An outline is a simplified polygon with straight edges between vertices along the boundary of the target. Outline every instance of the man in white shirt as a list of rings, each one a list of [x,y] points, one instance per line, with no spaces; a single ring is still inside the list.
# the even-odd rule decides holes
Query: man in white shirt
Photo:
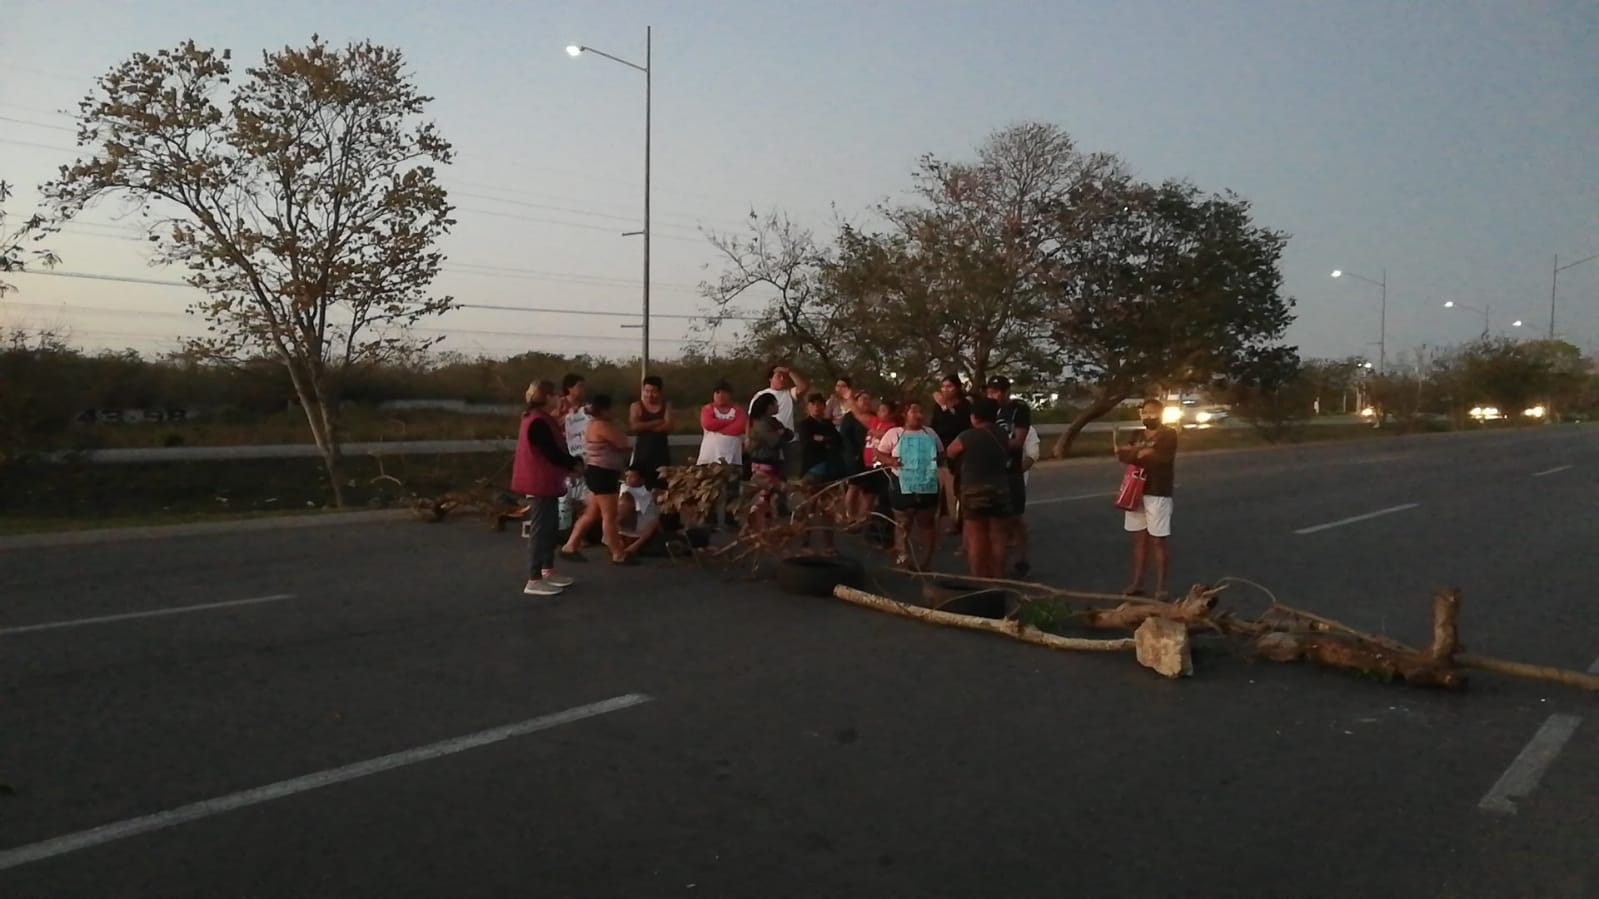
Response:
[[[755,401],[764,394],[771,394],[777,401],[777,419],[793,435],[797,433],[795,411],[797,403],[805,397],[810,384],[805,378],[784,365],[773,365],[768,374],[769,386],[753,395],[749,409],[753,410]],[[790,445],[786,445],[784,457],[784,477],[793,477],[799,474],[800,463],[799,454],[791,445],[794,438],[790,436]]]
[[[777,419],[791,432],[795,430],[795,414],[796,402],[804,397],[809,385],[804,377],[785,366],[777,365],[769,369],[769,387],[758,392],[752,397],[750,409],[753,410],[754,401],[765,393],[775,397],[778,404]]]

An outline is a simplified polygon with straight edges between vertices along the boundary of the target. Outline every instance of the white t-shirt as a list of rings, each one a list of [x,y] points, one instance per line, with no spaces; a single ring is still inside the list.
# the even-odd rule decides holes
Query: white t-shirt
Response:
[[[795,422],[794,415],[796,403],[796,398],[792,389],[776,390],[768,388],[756,393],[752,398],[749,409],[752,414],[755,400],[766,393],[777,398],[777,407],[776,418],[791,432],[795,431]]]
[[[888,430],[879,441],[877,447],[878,453],[898,458],[898,442],[901,435],[905,432],[905,428],[897,426]],[[924,427],[921,432],[932,438],[938,453],[944,453],[946,449],[941,439],[938,435],[929,428]]]
[[[726,435],[707,430],[703,435],[697,464],[711,464],[722,462],[738,465],[742,464],[744,435]],[[741,411],[731,406],[724,412],[712,406],[712,415],[722,421],[734,421]]]
[[[651,491],[642,485],[638,487],[629,487],[624,483],[620,489],[619,496],[628,496],[632,498],[637,515],[636,530],[641,531],[646,529],[659,518],[659,508]]]

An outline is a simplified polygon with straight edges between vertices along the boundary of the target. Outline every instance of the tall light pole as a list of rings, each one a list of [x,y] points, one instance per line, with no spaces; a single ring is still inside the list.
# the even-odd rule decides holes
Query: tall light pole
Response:
[[[1483,316],[1483,326],[1482,337],[1486,340],[1491,334],[1491,327],[1492,305],[1488,304],[1481,308],[1463,304],[1450,300],[1443,302],[1443,309],[1459,309],[1477,313]],[[1521,328],[1524,324],[1523,320],[1517,319],[1509,323],[1510,328]]]
[[[1376,280],[1360,275],[1340,270],[1331,271],[1331,277],[1336,279],[1347,276],[1380,288],[1381,306],[1381,311],[1379,341],[1379,358],[1377,371],[1379,375],[1385,373],[1386,351],[1386,311],[1387,297],[1386,268],[1381,271],[1381,280]]]
[[[1558,278],[1559,272],[1599,259],[1599,253],[1567,264],[1563,266],[1559,263],[1559,256],[1555,255],[1552,269],[1551,294],[1548,338],[1552,341],[1555,339],[1555,324]]]
[[[624,236],[642,235],[643,248],[642,330],[641,379],[648,375],[650,359],[650,308],[651,162],[652,26],[646,26],[646,63],[640,65],[614,55],[582,45],[568,45],[565,50],[570,56],[577,57],[589,53],[614,61],[643,73],[645,78],[644,192],[643,206],[643,230],[639,232],[626,232]]]
[[[1489,338],[1491,329],[1491,314],[1492,308],[1491,304],[1481,308],[1457,303],[1452,300],[1443,302],[1443,309],[1459,309],[1480,314],[1483,318],[1483,328],[1481,334],[1483,339]]]

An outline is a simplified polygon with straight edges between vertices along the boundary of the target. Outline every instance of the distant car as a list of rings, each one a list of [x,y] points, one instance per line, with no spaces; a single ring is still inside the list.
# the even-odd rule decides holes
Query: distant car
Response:
[[[1230,416],[1229,407],[1216,405],[1206,406],[1185,403],[1177,406],[1168,406],[1163,412],[1162,419],[1165,424],[1185,428],[1206,428],[1218,426]]]
[[[1477,406],[1470,409],[1468,415],[1475,421],[1481,422],[1502,420],[1506,417],[1496,406]]]

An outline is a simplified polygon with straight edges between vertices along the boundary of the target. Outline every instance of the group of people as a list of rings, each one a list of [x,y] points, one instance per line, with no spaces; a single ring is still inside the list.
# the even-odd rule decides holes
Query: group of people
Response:
[[[945,377],[932,397],[901,402],[855,389],[849,378],[837,378],[831,393],[813,392],[807,379],[787,366],[776,365],[747,407],[735,402],[731,385],[720,382],[699,414],[701,441],[696,464],[738,466],[754,487],[752,503],[737,509],[696,510],[699,520],[714,527],[734,519],[746,529],[762,529],[784,510],[786,482],[799,482],[809,493],[842,488],[845,517],[854,524],[891,517],[895,526],[882,537],[900,565],[926,569],[937,555],[941,535],[958,535],[968,571],[975,577],[1027,576],[1031,568],[1026,520],[1028,473],[1040,454],[1029,405],[1012,395],[1008,378],[990,377],[980,395],[969,396],[958,374]],[[659,377],[646,377],[622,427],[615,419],[610,395],[587,396],[583,376],[569,373],[558,388],[548,380],[530,384],[513,467],[512,490],[528,498],[529,575],[524,593],[553,597],[574,582],[556,571],[557,561],[586,562],[581,541],[598,526],[601,545],[613,564],[630,564],[663,531],[661,469],[671,464],[672,412]],[[1141,595],[1146,557],[1156,562],[1157,595],[1164,595],[1170,515],[1170,479],[1177,432],[1161,424],[1158,401],[1145,415],[1146,435],[1117,449],[1118,459],[1145,470],[1143,509],[1126,513],[1127,529],[1134,532],[1135,577],[1124,592]],[[833,551],[833,531],[822,531],[823,552]]]

